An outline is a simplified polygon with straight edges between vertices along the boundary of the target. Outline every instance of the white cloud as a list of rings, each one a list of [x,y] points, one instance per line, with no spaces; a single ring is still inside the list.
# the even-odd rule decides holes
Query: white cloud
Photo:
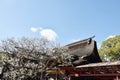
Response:
[[[50,29],[42,29],[41,28],[40,33],[41,36],[46,38],[50,41],[55,41],[58,36],[56,32],[54,30]]]
[[[116,35],[111,35],[107,37],[106,40],[110,38],[116,37],[114,36]]]
[[[32,27],[31,28],[32,33],[33,32],[37,32],[38,30],[38,28]]]
[[[43,30],[43,28],[41,27],[38,29]]]
[[[54,30],[50,29],[44,29],[41,27],[37,28],[35,27],[31,27],[31,31],[34,32],[39,32],[41,36],[42,37],[46,38],[50,41],[55,41],[56,40],[58,36],[56,32]]]

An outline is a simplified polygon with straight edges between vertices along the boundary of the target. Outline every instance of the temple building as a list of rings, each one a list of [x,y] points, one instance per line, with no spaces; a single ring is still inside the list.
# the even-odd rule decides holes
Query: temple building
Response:
[[[68,53],[73,55],[75,58],[72,62],[73,66],[60,66],[59,71],[58,69],[56,70],[52,70],[54,71],[50,72],[51,78],[48,80],[120,80],[119,78],[120,76],[120,61],[112,62],[102,62],[102,60],[100,58],[97,48],[96,41],[92,40],[92,37],[90,38],[79,41],[66,45],[67,46],[69,50],[68,49]],[[63,76],[62,74],[63,74],[67,75],[66,79],[64,75]]]

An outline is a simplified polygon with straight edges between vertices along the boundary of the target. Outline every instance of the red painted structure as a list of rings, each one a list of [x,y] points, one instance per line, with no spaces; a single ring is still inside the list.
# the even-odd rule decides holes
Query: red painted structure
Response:
[[[101,60],[98,52],[97,49],[96,41],[92,40],[92,37],[90,38],[79,41],[66,45],[68,48],[68,53],[74,56],[75,56],[75,60],[72,61],[72,63],[74,67],[63,66],[59,67],[59,70],[52,70],[56,72],[49,73],[53,75],[55,74],[55,75],[54,79],[57,80],[120,80],[119,77],[120,79],[120,61],[112,62],[102,62]],[[62,79],[58,78],[61,74],[63,75],[67,75],[68,77],[68,79],[66,78],[67,79]]]
[[[117,62],[109,62],[95,63],[85,65],[77,66],[76,68],[70,67],[63,67],[60,69],[67,71],[65,72],[69,73],[69,80],[120,80],[120,61],[115,61]]]

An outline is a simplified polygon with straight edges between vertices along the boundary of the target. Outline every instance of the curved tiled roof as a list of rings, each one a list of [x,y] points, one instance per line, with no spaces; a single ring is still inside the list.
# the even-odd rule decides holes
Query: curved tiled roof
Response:
[[[84,64],[93,63],[101,62],[101,60],[99,56],[99,54],[97,50],[97,48],[96,41],[92,40],[93,37],[79,41],[66,45],[67,46],[69,51],[67,52],[70,54],[74,56],[75,56],[75,58],[77,59],[73,60],[73,65],[77,66],[80,65]]]

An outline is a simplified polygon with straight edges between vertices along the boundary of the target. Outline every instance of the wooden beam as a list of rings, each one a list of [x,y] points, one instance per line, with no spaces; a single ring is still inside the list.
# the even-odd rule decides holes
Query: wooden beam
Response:
[[[116,77],[116,76],[120,77],[120,74],[77,74],[80,76],[78,77],[83,76],[95,76],[99,77],[103,76],[110,77]],[[70,74],[70,76],[76,76],[76,74]]]

